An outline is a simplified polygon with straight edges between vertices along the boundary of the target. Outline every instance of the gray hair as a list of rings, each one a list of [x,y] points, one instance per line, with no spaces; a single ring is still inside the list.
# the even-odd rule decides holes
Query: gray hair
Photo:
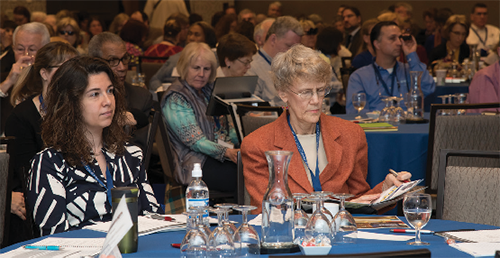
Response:
[[[293,17],[289,16],[281,16],[283,17],[278,17],[271,27],[269,29],[266,36],[266,41],[269,39],[270,35],[274,34],[278,37],[276,38],[280,38],[284,37],[287,32],[291,30],[292,31],[299,36],[302,36],[304,33],[303,29],[299,21]]]
[[[14,32],[13,35],[13,45],[17,44],[16,43],[16,36],[19,31],[24,31],[30,34],[38,34],[42,36],[42,42],[41,40],[42,46],[43,46],[49,43],[50,41],[50,34],[47,28],[43,23],[37,22],[30,22],[32,23],[27,23],[17,27]]]
[[[117,44],[125,44],[125,42],[117,35],[113,33],[109,32],[103,32],[99,34],[94,36],[93,36],[88,45],[88,55],[92,57],[103,57],[102,48],[102,47],[105,43],[109,42]]]
[[[266,35],[263,35],[264,31],[263,26],[265,23],[273,22],[277,19],[273,18],[266,18],[265,20],[255,26],[254,30],[254,34],[253,37],[255,42],[257,42],[256,40],[256,36],[260,36],[262,37]]]
[[[209,78],[209,82],[213,82],[216,76],[217,62],[215,55],[210,48],[208,44],[200,42],[192,42],[187,44],[185,48],[181,51],[181,54],[177,63],[176,67],[180,75],[181,80],[186,80],[187,75],[189,66],[190,66],[192,61],[199,57],[201,57],[205,60],[210,62],[211,66],[211,73]]]
[[[295,84],[299,80],[304,82],[307,81],[329,84],[332,78],[333,74],[331,66],[324,60],[320,56],[318,52],[302,45],[303,44],[296,44],[286,52],[280,53],[274,58],[271,66],[271,70],[273,75],[274,88],[279,92],[283,92],[287,90]]]

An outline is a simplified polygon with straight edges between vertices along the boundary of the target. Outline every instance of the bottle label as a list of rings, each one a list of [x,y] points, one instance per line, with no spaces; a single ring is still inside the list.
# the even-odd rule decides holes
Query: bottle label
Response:
[[[189,207],[205,206],[209,207],[209,200],[208,198],[198,199],[191,198],[187,198],[186,201],[186,210],[188,210],[191,208]],[[207,210],[203,216],[204,217],[208,217],[208,212]]]

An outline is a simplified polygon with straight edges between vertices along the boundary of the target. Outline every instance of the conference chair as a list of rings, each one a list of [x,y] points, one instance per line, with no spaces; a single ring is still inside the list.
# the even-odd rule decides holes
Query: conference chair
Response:
[[[498,130],[500,123],[500,116],[478,115],[469,114],[456,116],[447,116],[437,115],[438,110],[442,110],[465,109],[470,110],[482,108],[496,108],[500,107],[500,103],[487,103],[483,104],[435,104],[431,105],[431,110],[429,128],[429,135],[427,159],[426,180],[427,192],[431,194],[436,194],[438,183],[438,174],[439,154],[442,149],[496,151],[500,150],[500,134]],[[481,157],[466,157],[459,160],[453,157],[448,160],[449,166],[454,166],[458,165],[463,166],[496,167],[500,166],[499,160],[486,159]]]
[[[243,138],[262,126],[272,122],[278,118],[283,112],[283,107],[267,106],[255,106],[240,104],[236,104],[236,113],[233,108],[230,110],[230,114],[234,122],[234,126],[240,143],[242,142]],[[264,114],[264,112],[270,112],[277,113],[272,115],[258,116],[253,116],[249,115],[248,116],[249,112],[257,112],[260,114]]]
[[[156,134],[159,122],[161,117],[161,113],[159,109],[159,105],[156,101],[155,106],[155,110],[151,112],[153,112],[152,120],[149,124],[147,128],[147,132],[145,146],[143,152],[143,160],[142,167],[144,171],[148,171],[150,161],[153,150],[153,146],[155,141]]]
[[[143,73],[145,77],[145,83],[149,90],[149,83],[151,79],[168,59],[170,57],[157,57],[139,56],[139,64],[140,70],[139,72]],[[159,60],[163,62],[150,62],[154,60]]]
[[[459,150],[445,149],[441,149],[439,157],[438,182],[436,212],[436,218],[441,219],[500,226],[500,202],[497,200],[500,195],[500,167],[459,166],[451,166],[447,163],[450,157],[454,157],[458,159],[469,158],[480,158],[500,161],[500,151]]]
[[[7,244],[8,240],[4,238],[4,232],[8,223],[7,219],[10,214],[11,196],[8,192],[8,180],[9,176],[8,169],[9,154],[5,152],[1,152],[0,155],[0,230],[0,247],[4,247],[4,239]]]

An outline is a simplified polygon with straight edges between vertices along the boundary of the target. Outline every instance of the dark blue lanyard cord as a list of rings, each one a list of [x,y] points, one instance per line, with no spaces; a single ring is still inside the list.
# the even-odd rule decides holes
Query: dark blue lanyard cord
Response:
[[[259,55],[264,58],[265,61],[270,65],[271,65],[271,61],[259,50],[258,51]]]
[[[41,107],[41,111],[46,112],[46,107],[44,101],[43,96],[41,93],[39,96],[39,99]]]
[[[319,166],[319,145],[320,129],[319,122],[316,123],[316,153],[317,151],[316,160],[316,165],[315,174],[313,173],[308,164],[307,159],[307,158],[298,138],[291,125],[289,116],[287,116],[288,124],[292,132],[297,147],[303,161],[306,165],[310,173],[313,185],[314,191],[322,191],[321,183],[319,179],[319,173],[320,175]]]
[[[112,201],[111,190],[113,187],[113,180],[110,172],[108,166],[106,166],[106,184],[103,183],[96,175],[90,167],[89,165],[84,165],[85,168],[89,173],[100,185],[106,189],[107,193],[108,201],[110,205],[112,205]]]
[[[389,89],[387,85],[383,79],[377,67],[376,67],[374,62],[373,61],[372,65],[376,75],[377,83],[378,84],[380,80],[380,82],[386,91],[389,96],[394,96],[394,80],[396,80],[397,81],[398,89],[400,88],[400,83],[398,78],[397,75],[398,62],[397,61],[393,69],[393,73],[389,76],[392,77],[391,84],[391,90],[389,93]]]
[[[470,27],[477,36],[481,43],[485,46],[486,46],[486,42],[488,38],[488,36],[487,27],[483,28],[485,29],[485,38],[483,42],[483,40],[479,35],[477,31],[474,28]]]

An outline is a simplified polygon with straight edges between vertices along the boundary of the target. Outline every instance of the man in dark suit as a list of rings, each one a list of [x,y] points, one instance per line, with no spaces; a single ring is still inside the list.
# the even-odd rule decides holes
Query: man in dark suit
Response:
[[[360,53],[361,48],[363,41],[362,36],[360,31],[361,27],[361,15],[359,10],[356,7],[346,6],[342,12],[342,16],[344,24],[345,33],[344,40],[344,46],[351,52],[353,57]]]

